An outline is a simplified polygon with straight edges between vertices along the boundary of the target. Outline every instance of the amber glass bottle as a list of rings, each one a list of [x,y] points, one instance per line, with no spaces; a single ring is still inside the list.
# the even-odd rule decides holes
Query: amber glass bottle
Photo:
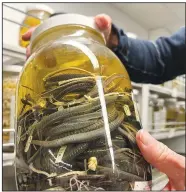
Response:
[[[44,20],[49,18],[52,13],[53,15],[53,10],[49,7],[45,5],[41,4],[35,3],[35,5],[26,7],[28,8],[26,12],[27,14],[25,18],[22,23],[24,25],[20,28],[19,39],[19,45],[23,47],[27,47],[29,43],[29,41],[25,41],[22,39],[22,35],[27,32],[28,29],[32,27],[34,27],[42,23],[43,21]]]
[[[175,122],[176,124],[177,114],[177,109],[176,104],[177,100],[174,98],[170,98],[165,100],[166,111],[167,111],[166,115],[166,119],[167,123],[166,128],[172,128],[176,127]]]

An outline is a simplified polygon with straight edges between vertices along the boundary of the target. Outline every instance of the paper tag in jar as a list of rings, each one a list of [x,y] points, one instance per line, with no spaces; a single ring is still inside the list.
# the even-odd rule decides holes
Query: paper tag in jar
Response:
[[[151,181],[145,181],[141,182],[143,181],[137,182],[138,181],[134,182],[134,186],[133,190],[136,191],[140,190],[143,191],[150,191],[151,189]]]
[[[137,105],[135,101],[133,101],[134,105],[135,112],[136,118],[136,119],[139,123],[140,121],[138,110]]]
[[[57,163],[61,162],[62,159],[65,151],[67,147],[68,146],[62,146],[59,150],[58,155],[57,153],[57,157],[55,163]]]
[[[135,113],[136,119],[139,123],[140,121],[140,119],[138,111],[137,103],[136,102],[133,94],[131,94],[134,106]]]
[[[129,116],[131,116],[131,113],[128,105],[124,105],[124,107],[123,107],[126,115]]]

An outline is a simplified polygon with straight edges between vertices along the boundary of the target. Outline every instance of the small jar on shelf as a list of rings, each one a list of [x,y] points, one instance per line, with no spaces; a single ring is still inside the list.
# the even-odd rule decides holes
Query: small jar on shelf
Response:
[[[153,119],[154,115],[154,108],[157,102],[158,96],[157,94],[152,94],[151,96],[150,94],[149,101],[148,116],[148,129],[151,130],[153,129],[154,119],[153,121],[154,117]]]
[[[157,102],[154,108],[154,129],[163,129],[165,128],[166,118],[166,109],[164,105],[164,100],[163,98],[159,98],[157,101]]]
[[[30,42],[29,41],[25,41],[22,39],[22,35],[28,31],[29,27],[35,27],[36,26],[42,23],[42,21],[43,21],[49,18],[54,12],[51,8],[43,4],[41,4],[35,3],[34,5],[30,6],[28,6],[26,11],[27,15],[24,20],[22,24],[24,25],[20,28],[19,41],[19,45],[23,47],[27,47]],[[26,27],[27,25],[28,27]]]
[[[177,126],[175,126],[177,115],[177,110],[176,105],[177,101],[176,98],[170,98],[165,100],[166,111],[167,111],[166,115],[166,119],[167,123],[166,128],[173,128]]]
[[[185,102],[184,101],[182,102],[178,102],[177,107],[178,105],[178,112],[176,121],[178,122],[178,127],[180,128],[184,127],[183,128],[185,127],[186,115],[185,106]]]

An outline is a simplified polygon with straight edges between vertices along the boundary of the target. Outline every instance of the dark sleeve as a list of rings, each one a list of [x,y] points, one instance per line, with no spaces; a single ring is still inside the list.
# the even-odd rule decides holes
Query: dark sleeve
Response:
[[[112,29],[119,39],[119,43],[117,47],[113,49],[115,53],[120,59],[126,68],[132,81],[142,83],[146,83],[159,84],[164,82],[170,80],[174,79],[175,77],[186,73],[185,67],[186,63],[186,54],[185,31],[185,27],[183,27],[177,32],[170,37],[161,37],[154,42],[150,41],[134,39],[128,38],[123,31],[118,29],[113,25]]]

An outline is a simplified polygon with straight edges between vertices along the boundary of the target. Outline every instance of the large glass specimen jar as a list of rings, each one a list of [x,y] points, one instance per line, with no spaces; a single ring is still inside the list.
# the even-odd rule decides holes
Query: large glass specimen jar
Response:
[[[92,191],[96,190],[119,191],[134,190],[139,189],[143,190],[147,189],[151,180],[151,167],[143,158],[137,146],[135,137],[136,133],[141,127],[135,104],[133,101],[131,82],[128,74],[124,66],[113,52],[106,47],[103,36],[96,27],[92,18],[73,14],[67,14],[53,17],[47,20],[34,31],[31,41],[31,56],[27,61],[21,74],[17,88],[16,109],[17,130],[16,139],[16,170],[17,186],[19,190],[50,190],[81,191],[88,190]]]

